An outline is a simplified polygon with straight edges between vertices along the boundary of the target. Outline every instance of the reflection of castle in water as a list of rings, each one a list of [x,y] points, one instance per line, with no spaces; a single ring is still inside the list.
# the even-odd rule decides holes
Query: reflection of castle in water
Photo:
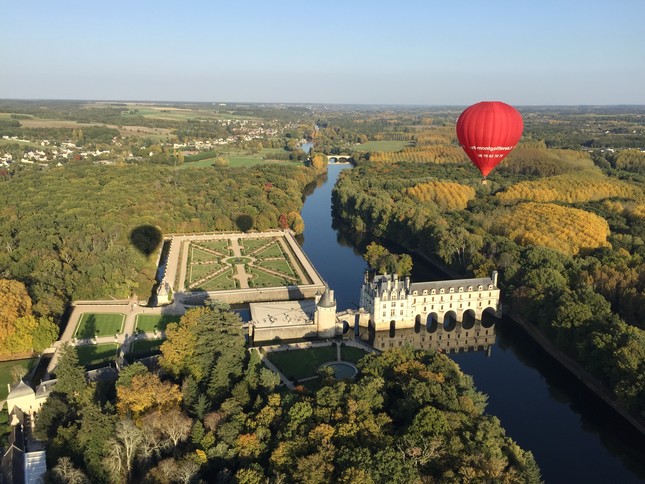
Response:
[[[416,349],[441,351],[446,353],[472,351],[486,351],[488,355],[496,340],[496,329],[494,323],[488,324],[477,321],[467,329],[459,323],[451,331],[442,326],[436,327],[417,326],[416,328],[395,329],[391,331],[375,331],[370,328],[361,327],[357,338],[367,343],[381,351],[409,345]]]

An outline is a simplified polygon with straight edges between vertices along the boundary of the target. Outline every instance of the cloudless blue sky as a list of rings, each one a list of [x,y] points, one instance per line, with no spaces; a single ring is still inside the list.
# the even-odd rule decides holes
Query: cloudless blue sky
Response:
[[[645,104],[645,0],[448,0],[352,1],[187,0],[179,1],[0,0],[0,98],[202,101],[295,102],[400,104],[468,104],[482,100],[501,100],[517,105],[592,104]]]

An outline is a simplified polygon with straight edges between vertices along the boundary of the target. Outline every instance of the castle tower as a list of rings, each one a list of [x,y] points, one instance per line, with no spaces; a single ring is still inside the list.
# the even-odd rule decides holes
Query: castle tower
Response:
[[[319,337],[334,337],[336,333],[336,302],[334,298],[334,292],[326,285],[325,291],[318,302],[316,308],[314,319]]]

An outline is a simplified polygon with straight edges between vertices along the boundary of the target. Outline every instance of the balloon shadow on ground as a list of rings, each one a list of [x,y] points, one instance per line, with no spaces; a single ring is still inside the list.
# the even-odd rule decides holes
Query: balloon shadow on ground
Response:
[[[247,232],[248,231],[253,227],[254,223],[253,217],[249,215],[241,215],[236,218],[235,222],[239,230],[243,232]]]
[[[136,249],[147,257],[149,257],[159,247],[162,242],[163,238],[160,228],[150,225],[141,225],[132,230],[129,237],[130,242]]]

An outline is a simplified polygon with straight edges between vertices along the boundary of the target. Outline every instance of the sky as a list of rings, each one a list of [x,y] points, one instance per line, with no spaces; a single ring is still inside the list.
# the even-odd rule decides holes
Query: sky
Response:
[[[0,98],[168,101],[448,105],[465,105],[484,100],[498,100],[517,105],[572,105],[645,104],[645,0],[422,0],[373,1],[188,0],[174,1],[120,0],[100,1],[0,0]]]

